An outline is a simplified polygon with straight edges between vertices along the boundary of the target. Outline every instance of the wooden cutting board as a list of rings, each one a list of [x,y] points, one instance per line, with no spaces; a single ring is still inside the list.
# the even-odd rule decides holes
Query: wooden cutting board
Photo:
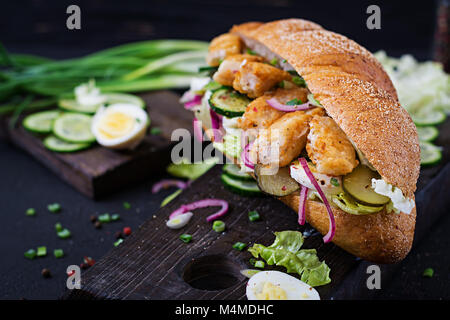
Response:
[[[20,118],[15,128],[6,127],[11,141],[17,146],[29,153],[36,159],[51,170],[61,178],[82,193],[92,198],[97,198],[118,190],[132,183],[144,180],[153,174],[161,174],[164,170],[165,165],[170,162],[170,154],[169,149],[172,144],[170,138],[173,130],[180,128],[192,128],[192,113],[185,110],[179,102],[179,95],[168,91],[161,91],[140,95],[146,102],[151,121],[151,127],[157,127],[161,129],[161,135],[153,135],[147,134],[143,142],[135,151],[114,151],[97,145],[86,150],[73,153],[58,153],[50,151],[43,146],[40,138],[27,131],[22,127]]]

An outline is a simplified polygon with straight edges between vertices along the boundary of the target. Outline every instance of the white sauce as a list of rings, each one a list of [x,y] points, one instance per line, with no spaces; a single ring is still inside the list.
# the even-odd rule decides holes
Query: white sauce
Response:
[[[382,179],[372,179],[372,187],[376,193],[389,197],[393,203],[393,207],[398,210],[405,213],[410,214],[415,205],[413,200],[405,197],[400,189],[386,182]]]

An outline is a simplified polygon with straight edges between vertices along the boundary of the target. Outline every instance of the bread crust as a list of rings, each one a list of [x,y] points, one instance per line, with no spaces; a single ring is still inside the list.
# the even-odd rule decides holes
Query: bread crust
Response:
[[[415,190],[420,168],[420,152],[416,128],[407,111],[400,106],[395,89],[381,65],[370,52],[355,42],[341,35],[325,30],[317,24],[305,20],[289,19],[260,24],[254,23],[235,26],[230,31],[240,36],[247,46],[264,55],[271,52],[287,61],[306,81],[309,89],[321,103],[329,114],[387,182],[400,188],[405,196],[412,197]]]

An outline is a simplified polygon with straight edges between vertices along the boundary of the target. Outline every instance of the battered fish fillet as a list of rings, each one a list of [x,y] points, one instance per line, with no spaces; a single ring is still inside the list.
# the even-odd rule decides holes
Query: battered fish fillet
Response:
[[[258,136],[252,148],[252,160],[257,158],[257,163],[268,165],[278,164],[278,166],[283,167],[291,163],[301,152],[305,147],[309,130],[308,122],[316,115],[321,115],[325,113],[322,108],[316,108],[306,111],[299,111],[286,113],[272,124],[268,129],[260,131]]]
[[[228,57],[221,63],[217,71],[213,76],[213,80],[223,85],[232,86],[234,80],[237,72],[243,64],[250,62],[261,62],[265,60],[262,57],[254,55],[246,54],[237,54]]]
[[[277,84],[283,80],[291,80],[291,75],[287,72],[265,63],[257,62],[250,62],[243,65],[238,71],[233,82],[233,88],[241,93],[246,94],[251,98],[256,98],[262,96],[267,91],[273,88]]]
[[[316,166],[318,172],[324,174],[337,176],[346,174],[351,172],[359,163],[356,159],[355,150],[343,131],[338,126],[333,119],[327,116],[314,116],[309,124],[310,128],[307,141],[306,149],[309,157]]]
[[[208,53],[206,59],[207,63],[211,66],[218,66],[221,60],[223,60],[227,57],[235,54],[239,54],[242,50],[243,46],[241,39],[237,36],[232,34],[227,33],[218,36],[212,40],[209,46]]]
[[[308,89],[296,86],[290,89],[278,88],[273,92],[270,92],[254,100],[248,105],[242,118],[238,120],[241,129],[246,130],[254,128],[259,129],[267,128],[275,121],[286,113],[271,107],[266,101],[269,99],[275,98],[281,103],[285,104],[285,103],[294,99],[301,99],[303,102],[307,100]]]

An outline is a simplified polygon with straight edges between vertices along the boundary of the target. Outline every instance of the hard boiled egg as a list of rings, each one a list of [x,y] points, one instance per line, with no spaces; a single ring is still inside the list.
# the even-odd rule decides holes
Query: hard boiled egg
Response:
[[[121,103],[112,104],[107,107],[102,107],[98,110],[93,118],[92,125],[92,131],[98,143],[103,146],[114,149],[134,149],[144,138],[149,122],[149,118],[146,112],[140,107],[133,104]]]
[[[298,279],[285,273],[277,271],[261,271],[252,276],[248,282],[246,290],[246,293],[248,300],[320,300],[320,297],[317,291],[309,285]]]

